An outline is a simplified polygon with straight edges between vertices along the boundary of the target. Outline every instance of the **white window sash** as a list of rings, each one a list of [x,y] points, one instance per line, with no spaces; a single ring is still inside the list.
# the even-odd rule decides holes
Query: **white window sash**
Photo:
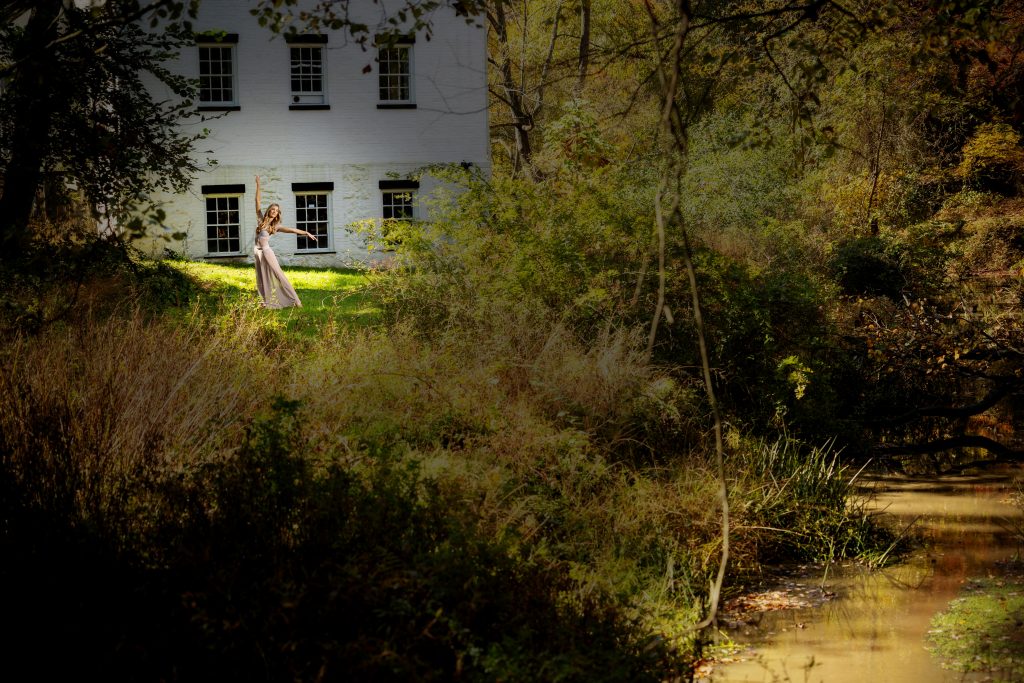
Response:
[[[323,252],[331,250],[333,237],[331,228],[332,222],[332,193],[328,191],[295,192],[296,228],[300,230],[307,230],[317,235],[318,240],[314,242],[305,236],[296,235],[296,254],[302,254]],[[299,220],[300,210],[298,204],[299,197],[315,197],[324,197],[323,201],[326,212],[326,220],[309,220],[307,215],[305,219]],[[322,224],[324,229],[323,233],[309,229],[310,225],[318,226]],[[305,241],[314,246],[300,247],[300,241]],[[321,208],[318,203],[314,210]],[[309,211],[308,206],[303,211]]]
[[[232,43],[198,43],[197,47],[199,58],[199,72],[200,88],[198,105],[203,106],[236,106],[239,100],[238,95],[238,67],[236,46]],[[202,74],[202,49],[211,49],[226,50],[227,60],[222,59],[216,60],[221,64],[228,63],[231,69],[229,84],[232,97],[228,99],[212,99],[202,100],[203,89],[202,84],[204,77],[211,79],[218,77],[223,78],[223,71],[217,74],[211,73]],[[223,80],[220,80],[221,86],[210,88],[214,92],[224,92]]]
[[[289,43],[289,68],[290,90],[294,104],[327,104],[327,69],[324,57],[324,46],[320,44]],[[319,59],[310,59],[308,62],[300,58],[298,62],[300,69],[298,75],[295,70],[297,62],[292,56],[292,50],[297,50],[309,49],[318,51],[310,54],[319,54]],[[319,66],[319,73],[320,89],[303,89],[301,80],[312,80],[314,66]],[[309,73],[303,75],[302,70],[303,65],[309,68]],[[300,80],[299,89],[294,88],[295,80]]]
[[[378,49],[378,95],[380,103],[389,104],[406,104],[415,102],[414,78],[414,43],[399,43],[389,46],[383,46]],[[394,60],[382,58],[388,50],[405,50],[405,59]],[[395,90],[399,90],[399,97],[397,98],[391,96]],[[401,98],[403,83],[404,78],[405,98]],[[382,82],[384,78],[389,80],[386,82]],[[385,73],[385,62],[387,65]],[[397,66],[398,70],[393,70]]]

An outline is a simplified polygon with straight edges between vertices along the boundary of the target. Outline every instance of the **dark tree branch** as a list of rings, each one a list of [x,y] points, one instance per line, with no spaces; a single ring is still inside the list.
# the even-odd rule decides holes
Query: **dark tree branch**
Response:
[[[802,4],[798,3],[788,3],[782,7],[755,12],[728,14],[722,16],[694,15],[694,20],[701,19],[700,23],[695,21],[692,27],[696,29],[725,24],[733,24],[757,19],[772,18],[778,18],[797,13],[802,15],[801,21],[815,19],[820,15],[822,7],[833,4],[830,0],[815,0],[811,2]]]
[[[911,410],[894,417],[875,420],[867,424],[880,427],[902,425],[923,417],[937,417],[954,419],[965,418],[980,414],[994,406],[1007,396],[1017,393],[1022,389],[1022,384],[1019,380],[1012,382],[1006,382],[992,389],[985,397],[973,404],[955,407],[945,406],[927,406]]]
[[[918,455],[933,454],[955,449],[970,448],[980,448],[994,454],[1008,462],[1024,462],[1024,450],[1013,449],[991,438],[980,435],[962,435],[916,444],[906,444],[879,446],[873,450],[873,455],[881,457],[891,457],[907,455]]]

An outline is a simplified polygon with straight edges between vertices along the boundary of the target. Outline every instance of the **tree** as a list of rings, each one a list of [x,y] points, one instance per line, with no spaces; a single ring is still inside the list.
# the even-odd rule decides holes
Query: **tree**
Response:
[[[360,11],[352,12],[352,0],[317,0],[314,4],[295,9],[300,0],[258,0],[251,13],[257,17],[261,26],[265,26],[277,33],[317,32],[329,30],[346,32],[354,41],[363,46],[372,41],[398,37],[409,32],[424,31],[427,41],[431,38],[432,20],[433,14],[445,7],[470,23],[483,12],[489,0],[401,0],[401,4],[381,3],[377,14],[376,23],[369,23],[365,2]]]
[[[130,205],[142,203],[154,189],[184,191],[198,167],[192,154],[197,135],[185,134],[178,124],[192,115],[194,87],[190,80],[171,74],[162,64],[191,40],[184,1],[159,0],[145,5],[133,0],[110,0],[84,8],[69,0],[8,3],[0,17],[0,72],[7,80],[4,99],[0,100],[0,158],[3,162],[3,189],[0,198],[0,248],[8,258],[19,252],[39,189],[48,176],[59,175],[61,181],[53,185],[61,192],[76,188],[98,217],[119,218]],[[143,79],[149,77],[170,89],[175,101],[156,101]],[[149,32],[142,25],[145,20],[161,23],[159,31]]]

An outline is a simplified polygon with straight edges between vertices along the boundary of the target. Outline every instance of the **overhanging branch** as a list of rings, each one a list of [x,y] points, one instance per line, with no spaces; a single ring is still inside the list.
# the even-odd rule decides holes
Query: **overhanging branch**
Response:
[[[873,450],[873,455],[880,457],[890,457],[908,455],[923,455],[939,453],[944,451],[967,448],[976,448],[985,450],[998,456],[1002,461],[1013,462],[1024,462],[1024,450],[1014,449],[989,437],[978,435],[962,435],[916,444],[906,444],[879,446]]]
[[[1020,380],[1011,382],[1006,382],[995,387],[981,399],[975,403],[963,406],[927,406],[914,409],[893,417],[868,421],[869,426],[881,427],[901,425],[925,417],[937,417],[954,419],[965,418],[980,414],[994,406],[1007,396],[1014,394],[1021,390],[1022,386]]]

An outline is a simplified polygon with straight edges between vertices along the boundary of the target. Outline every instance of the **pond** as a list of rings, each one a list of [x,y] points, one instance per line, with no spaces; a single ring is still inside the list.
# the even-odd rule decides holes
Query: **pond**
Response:
[[[753,681],[900,682],[986,680],[943,669],[939,661],[925,648],[932,617],[959,595],[969,579],[998,571],[998,563],[1021,552],[1024,524],[1021,509],[1011,504],[1010,495],[1018,481],[1024,480],[1024,467],[1006,467],[982,474],[932,477],[876,476],[863,482],[875,494],[871,505],[884,513],[883,520],[919,540],[915,550],[888,568],[873,571],[854,563],[826,568],[804,568],[783,579],[776,591],[765,594],[781,596],[781,606],[792,605],[796,608],[756,612],[726,622],[725,634],[745,647],[746,653],[730,663],[719,664],[710,677],[713,682]]]

